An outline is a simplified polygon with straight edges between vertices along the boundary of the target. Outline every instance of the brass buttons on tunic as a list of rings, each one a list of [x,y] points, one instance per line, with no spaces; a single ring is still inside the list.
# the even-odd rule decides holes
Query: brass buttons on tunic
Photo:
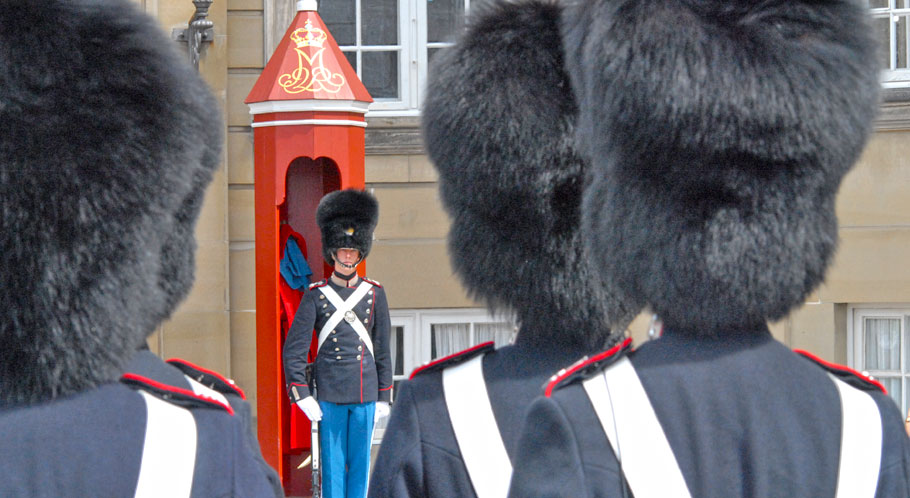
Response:
[[[336,356],[336,360],[341,360],[341,356],[339,355],[340,356]]]
[[[358,351],[362,351],[363,347],[362,349],[362,346],[358,346]]]
[[[356,359],[359,360],[361,360],[361,355],[357,355]]]
[[[332,340],[333,342],[337,342],[337,337],[333,337]]]

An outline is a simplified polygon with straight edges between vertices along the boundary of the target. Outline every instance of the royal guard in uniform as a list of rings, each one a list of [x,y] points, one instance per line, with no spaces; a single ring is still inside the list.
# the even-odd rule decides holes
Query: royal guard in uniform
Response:
[[[217,374],[180,362],[170,366],[149,352],[135,353],[186,296],[194,280],[195,226],[206,188],[220,162],[224,128],[217,99],[155,21],[129,0],[60,0],[25,2],[1,0],[0,5],[0,245],[0,449],[0,497],[151,496],[186,497],[236,496],[265,497],[283,495],[275,471],[265,466],[243,412],[249,408],[237,387]]]
[[[624,326],[638,311],[620,296],[593,283],[598,269],[584,260],[580,216],[581,192],[586,165],[574,147],[576,107],[563,66],[559,37],[559,9],[551,1],[511,2],[477,12],[456,46],[441,53],[431,71],[423,113],[423,130],[428,153],[439,174],[440,195],[452,221],[447,246],[456,272],[469,292],[496,311],[513,314],[519,327],[513,343],[496,349],[488,342],[417,369],[400,388],[371,479],[370,497],[459,496],[504,497],[507,491],[523,411],[539,393],[541,385],[561,366],[622,340]]]
[[[387,298],[383,287],[377,282],[357,275],[355,267],[369,255],[373,232],[378,220],[378,203],[372,195],[363,191],[348,189],[327,194],[317,206],[316,219],[322,235],[323,257],[335,267],[331,277],[310,285],[299,306],[284,345],[283,360],[289,398],[314,422],[319,422],[319,445],[321,454],[322,490],[325,498],[361,498],[366,496],[374,422],[388,415],[392,384],[392,375],[389,344],[390,322]],[[314,333],[318,342],[317,356],[312,364],[308,365],[307,356]],[[312,380],[307,377],[307,368],[312,368]]]
[[[568,70],[580,108],[578,138],[592,165],[582,210],[592,264],[603,270],[598,277],[647,304],[663,321],[663,335],[633,350],[625,346],[596,355],[555,377],[529,411],[519,444],[510,497],[853,497],[904,498],[910,495],[910,441],[903,430],[900,412],[878,383],[858,373],[790,349],[773,338],[766,323],[782,319],[822,283],[838,241],[835,199],[840,182],[863,150],[877,110],[879,62],[865,2],[850,0],[768,2],[619,0],[568,4],[561,24]]]

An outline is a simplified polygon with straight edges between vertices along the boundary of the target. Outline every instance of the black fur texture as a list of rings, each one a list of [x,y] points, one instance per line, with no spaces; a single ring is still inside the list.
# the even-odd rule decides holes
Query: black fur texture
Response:
[[[366,258],[371,249],[373,232],[378,222],[378,203],[374,196],[364,191],[353,189],[344,189],[327,194],[320,200],[316,214],[316,220],[321,232],[324,258],[329,264],[334,264],[334,253],[341,248],[357,249],[360,253],[361,260]]]
[[[122,364],[185,296],[193,281],[195,241],[192,234],[206,186],[219,162],[223,131],[218,102],[156,22],[127,0],[54,0],[42,2],[0,1],[0,176],[0,353],[0,405],[32,403],[74,393],[119,377]]]
[[[707,1],[683,0],[599,0],[574,2],[565,11],[563,29],[568,71],[580,103],[579,138],[593,164],[583,206],[585,228],[592,233],[592,253],[606,280],[618,284],[636,300],[648,303],[670,328],[708,334],[752,327],[782,318],[822,282],[838,240],[834,201],[841,180],[863,150],[877,108],[878,64],[865,6],[854,0]]]
[[[564,68],[559,32],[560,11],[555,1],[537,0],[501,4],[474,11],[470,27],[454,48],[442,52],[432,64],[423,113],[423,132],[428,153],[438,172],[442,200],[452,220],[448,245],[454,268],[473,297],[486,301],[493,310],[515,313],[521,328],[522,340],[536,340],[553,345],[561,343],[598,347],[613,343],[637,310],[611,289],[600,289],[593,277],[600,269],[585,263],[582,241],[588,236],[580,230],[580,202],[585,165],[576,148],[574,134],[577,109]],[[611,326],[620,332],[611,336]]]

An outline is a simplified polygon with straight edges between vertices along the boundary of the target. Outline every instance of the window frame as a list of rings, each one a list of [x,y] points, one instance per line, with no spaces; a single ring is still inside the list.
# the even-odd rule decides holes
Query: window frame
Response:
[[[907,394],[910,383],[910,359],[906,355],[907,350],[906,341],[910,341],[910,331],[908,325],[910,321],[910,304],[863,304],[863,305],[848,305],[847,355],[849,367],[875,378],[883,371],[867,369],[864,363],[865,359],[865,337],[863,323],[866,318],[896,318],[900,320],[901,334],[899,375],[901,380],[899,409],[905,414],[910,407],[910,398]]]
[[[889,67],[882,69],[880,77],[883,88],[910,88],[910,68],[896,68],[897,56],[897,30],[894,19],[904,17],[908,32],[904,44],[904,51],[910,61],[910,6],[902,8],[895,7],[897,0],[889,0],[889,7],[872,8],[870,0],[866,0],[872,19],[890,18],[888,40],[878,40],[888,42],[881,46],[888,50]]]
[[[344,53],[355,52],[357,76],[362,79],[362,55],[366,52],[398,51],[398,75],[399,99],[376,99],[370,106],[366,117],[390,117],[419,116],[428,74],[428,49],[448,47],[454,44],[447,42],[428,42],[427,0],[398,0],[398,45],[374,45],[363,47],[362,42],[362,5],[365,0],[355,0],[355,45],[338,45]],[[471,0],[464,0],[466,16],[471,4]]]
[[[393,328],[397,325],[404,327],[404,378],[408,378],[413,370],[435,359],[431,358],[432,343],[432,325],[437,324],[468,323],[473,337],[474,325],[478,323],[495,322],[508,322],[514,326],[515,320],[511,317],[492,313],[484,308],[434,308],[430,309],[401,309],[389,310]]]

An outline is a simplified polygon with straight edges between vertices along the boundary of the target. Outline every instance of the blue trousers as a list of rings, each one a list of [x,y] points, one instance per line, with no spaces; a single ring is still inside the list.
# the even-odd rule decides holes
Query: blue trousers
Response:
[[[318,401],[323,414],[319,427],[319,435],[322,469],[322,489],[324,498],[366,498],[368,483],[371,443],[374,424],[375,402],[356,404],[338,404],[322,401]]]

